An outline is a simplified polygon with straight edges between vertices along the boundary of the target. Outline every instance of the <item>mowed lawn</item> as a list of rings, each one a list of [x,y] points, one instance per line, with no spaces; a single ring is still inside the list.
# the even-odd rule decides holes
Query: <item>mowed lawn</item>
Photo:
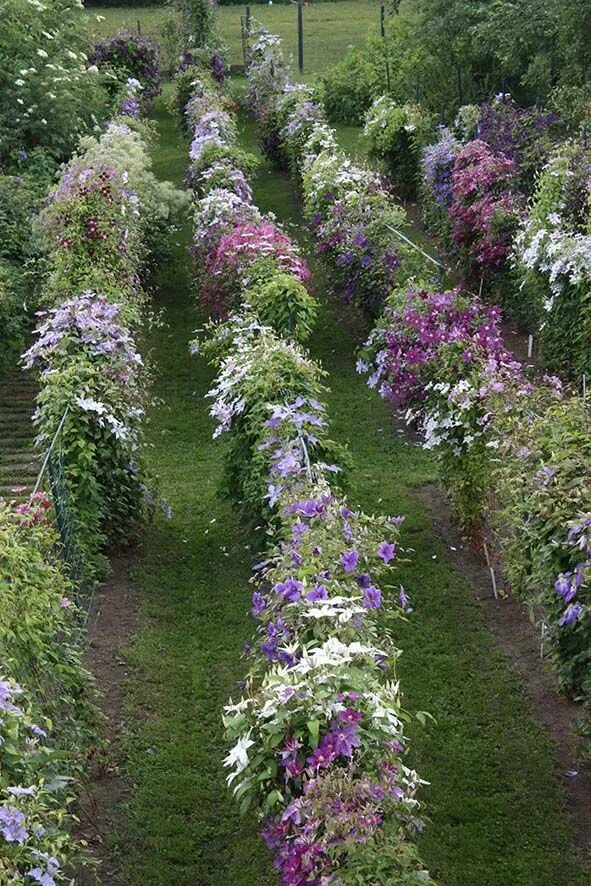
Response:
[[[323,2],[307,4],[304,9],[304,70],[310,74],[325,70],[341,58],[349,46],[363,44],[369,29],[379,30],[380,4],[375,0],[341,0],[341,2]],[[87,13],[92,29],[97,36],[111,35],[121,28],[136,30],[138,21],[142,33],[161,40],[163,28],[172,15],[169,9],[154,6],[130,8],[89,8]],[[251,6],[253,20],[284,38],[286,52],[292,54],[297,64],[297,7],[295,3],[277,5],[259,4]],[[221,35],[229,51],[230,64],[241,64],[243,60],[241,18],[245,13],[245,5],[220,6],[219,13],[219,27]]]

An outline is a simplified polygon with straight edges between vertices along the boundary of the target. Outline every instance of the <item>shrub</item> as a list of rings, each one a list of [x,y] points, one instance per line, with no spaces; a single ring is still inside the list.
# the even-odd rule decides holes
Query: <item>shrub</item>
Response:
[[[369,384],[397,408],[404,409],[408,423],[417,424],[424,438],[423,447],[434,451],[440,466],[440,473],[462,524],[469,528],[478,527],[482,520],[486,504],[485,494],[490,485],[490,398],[493,391],[502,390],[516,378],[520,378],[520,370],[504,347],[500,326],[500,311],[495,307],[488,308],[457,290],[444,293],[413,288],[395,292],[388,301],[384,312],[360,356],[358,370],[370,373]]]
[[[498,523],[504,530],[498,535],[512,588],[532,608],[541,605],[546,626],[545,640],[560,688],[573,696],[589,699],[591,691],[591,637],[586,616],[588,604],[588,514],[591,510],[589,474],[589,455],[591,448],[586,403],[578,397],[567,396],[556,379],[550,378],[521,398],[519,409],[496,408],[494,413],[498,436],[501,442],[494,480],[500,504]]]
[[[239,222],[221,236],[217,248],[206,257],[201,293],[202,302],[214,310],[217,316],[223,316],[241,300],[242,288],[247,285],[251,267],[261,259],[272,260],[277,270],[288,273],[304,284],[310,283],[310,272],[305,262],[300,256],[296,246],[275,224],[267,220],[257,224]]]
[[[538,330],[542,354],[547,365],[575,378],[591,370],[589,343],[591,332],[591,315],[588,296],[591,283],[591,238],[588,232],[590,215],[587,197],[591,172],[591,160],[588,149],[576,141],[569,141],[557,150],[540,175],[531,203],[530,215],[524,220],[516,240],[515,251],[517,272],[521,285],[515,290],[514,307],[528,318],[530,327]]]
[[[38,399],[39,408],[36,419],[41,443],[48,446],[67,409],[59,443],[65,491],[76,525],[76,535],[92,563],[97,551],[105,541],[125,543],[132,537],[142,515],[143,491],[137,462],[145,386],[141,361],[126,323],[126,310],[99,293],[87,292],[49,311],[37,331],[37,340],[25,355],[25,367],[36,367],[41,373],[42,386]]]
[[[429,140],[433,124],[430,115],[418,105],[400,105],[383,95],[375,101],[367,113],[364,132],[369,142],[369,156],[380,161],[393,182],[396,193],[403,199],[412,199],[416,198],[420,154],[422,146]]]
[[[120,30],[116,36],[107,38],[97,43],[90,57],[90,61],[100,69],[112,75],[118,83],[126,83],[129,78],[136,80],[141,86],[140,96],[146,102],[150,102],[161,93],[161,83],[159,65],[159,47],[152,39]]]
[[[450,211],[453,229],[453,241],[457,248],[467,275],[475,277],[486,275],[503,269],[512,250],[512,240],[523,213],[523,200],[516,187],[517,170],[514,162],[501,154],[495,154],[484,142],[477,140],[468,143],[457,155],[452,178],[452,205]]]
[[[74,782],[84,765],[97,721],[92,701],[90,677],[81,665],[80,617],[72,600],[73,588],[65,575],[58,551],[58,542],[47,498],[39,492],[25,505],[0,504],[0,557],[3,567],[0,582],[0,766],[0,879],[4,882],[20,882],[26,878],[49,883],[69,883],[66,871],[71,864],[81,860],[80,848],[68,834],[73,824]]]
[[[316,302],[302,283],[291,274],[279,272],[266,259],[254,265],[251,272],[252,282],[243,294],[245,304],[251,307],[262,324],[272,328],[279,336],[302,343],[309,337],[315,323],[317,311]]]
[[[453,173],[455,160],[461,148],[461,144],[450,129],[440,127],[438,140],[434,144],[425,146],[422,150],[421,173],[419,188],[423,216],[428,229],[439,236],[449,249],[452,244],[452,230],[449,215],[453,198]]]
[[[68,156],[81,133],[89,131],[104,114],[107,106],[107,94],[97,67],[87,64],[88,44],[84,29],[81,5],[65,0],[47,0],[43,3],[33,0],[4,0],[2,7],[3,16],[0,37],[0,68],[1,74],[0,103],[0,162],[5,167],[17,164],[19,152],[41,146],[59,161]]]
[[[138,281],[138,266],[143,256],[143,250],[137,223],[133,224],[137,209],[138,197],[129,189],[126,175],[117,168],[100,161],[90,165],[82,158],[75,158],[64,173],[58,185],[51,194],[48,206],[43,215],[43,221],[52,253],[53,265],[51,288],[56,293],[79,290],[91,286],[110,289],[127,288],[131,290]]]
[[[387,85],[386,66],[383,54],[383,45],[375,38],[368,38],[368,46],[349,49],[342,60],[333,65],[321,78],[321,92],[323,104],[329,120],[355,125],[362,125],[366,114],[375,98],[386,93]]]

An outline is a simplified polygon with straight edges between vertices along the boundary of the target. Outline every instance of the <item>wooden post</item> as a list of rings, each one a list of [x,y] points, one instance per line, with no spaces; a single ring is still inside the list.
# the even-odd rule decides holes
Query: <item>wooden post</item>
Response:
[[[381,36],[383,40],[385,37],[385,7],[383,4],[381,7],[380,20],[381,32]]]
[[[137,21],[137,34],[141,36],[141,24],[139,18]]]
[[[304,64],[303,28],[303,0],[298,0],[298,63],[300,72],[303,72]]]
[[[243,62],[246,69],[247,66],[247,34],[245,22],[245,17],[241,14],[241,36],[243,52]]]
[[[247,38],[250,34],[251,26],[251,9],[249,5],[247,5],[246,8],[246,17],[245,22]]]

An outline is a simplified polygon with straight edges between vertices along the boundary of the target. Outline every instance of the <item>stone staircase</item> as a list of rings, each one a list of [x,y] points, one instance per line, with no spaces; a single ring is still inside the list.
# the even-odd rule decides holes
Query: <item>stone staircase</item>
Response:
[[[31,421],[35,406],[36,387],[33,381],[23,372],[14,371],[0,379],[0,497],[9,500],[26,500],[32,491],[41,465],[41,454],[34,446],[35,431]]]

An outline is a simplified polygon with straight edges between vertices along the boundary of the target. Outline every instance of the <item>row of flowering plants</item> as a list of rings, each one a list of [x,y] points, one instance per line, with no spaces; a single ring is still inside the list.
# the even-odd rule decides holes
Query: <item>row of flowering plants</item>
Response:
[[[302,187],[305,213],[322,252],[330,256],[339,293],[349,302],[353,302],[369,317],[378,315],[387,295],[399,277],[411,277],[423,268],[417,260],[417,253],[410,249],[400,235],[406,223],[406,214],[378,174],[367,167],[353,162],[338,148],[334,133],[327,125],[321,105],[309,87],[288,82],[280,44],[273,36],[263,31],[255,35],[249,50],[250,64],[248,71],[250,103],[260,124],[264,148],[270,156],[295,174]]]
[[[500,310],[459,289],[445,292],[424,281],[425,268],[413,279],[400,263],[383,300],[384,309],[359,356],[359,370],[368,373],[369,383],[420,432],[425,447],[433,451],[460,521],[466,529],[479,530],[486,516],[496,530],[495,536],[512,589],[538,613],[543,612],[547,650],[562,690],[587,703],[591,686],[591,645],[588,626],[589,518],[591,507],[586,459],[591,440],[586,399],[571,395],[556,377],[533,378],[513,357],[503,342]],[[314,95],[305,89],[309,125],[302,122],[301,106],[294,99],[300,87],[291,85],[280,72],[275,92],[270,86],[271,74],[282,66],[277,43],[261,35],[251,51],[251,102],[269,140],[270,122],[282,121],[273,138],[275,155],[296,171],[307,212],[317,214],[312,226],[316,230],[341,194],[343,179],[348,187],[355,169],[355,188],[369,195],[376,191],[375,178],[343,157],[317,109],[310,110]],[[461,156],[461,144],[481,122],[487,141],[469,140],[466,147],[481,158],[498,149],[479,114],[464,108],[455,134],[448,132],[439,155],[432,154],[432,178],[438,196],[449,211],[454,205],[454,176],[466,173],[466,165],[449,170],[450,157]],[[502,155],[502,165],[525,163],[524,182],[537,161],[529,140],[515,137],[514,156]],[[547,177],[546,192],[558,200],[557,191],[575,197],[567,188],[571,175]],[[504,128],[511,134],[522,130],[506,121],[523,121],[514,108],[502,109]],[[367,225],[380,226],[377,207]],[[331,259],[339,263],[338,249],[331,247]],[[488,172],[492,188],[495,176],[492,167]],[[364,272],[371,279],[370,263]],[[327,252],[321,238],[319,248]]]
[[[422,148],[419,188],[426,225],[438,236],[457,263],[464,283],[493,295],[521,327],[537,336],[541,357],[548,368],[578,380],[591,369],[588,292],[591,271],[588,198],[590,160],[586,136],[572,136],[565,141],[560,118],[533,108],[519,108],[509,95],[501,95],[479,107],[464,107],[451,127],[441,127],[437,138]],[[373,153],[387,163],[393,177],[406,181],[413,149],[399,150],[393,160],[383,142],[403,110],[381,98],[370,111],[366,128]]]
[[[128,113],[114,117],[98,135],[84,137],[46,201],[41,201],[34,233],[45,270],[35,340],[23,357],[23,365],[39,374],[38,406],[35,418],[41,447],[53,445],[62,521],[68,524],[70,539],[59,538],[52,502],[42,492],[34,493],[26,503],[0,503],[0,559],[2,563],[0,621],[0,881],[5,882],[37,882],[45,886],[73,882],[78,864],[85,863],[84,841],[73,836],[79,826],[75,817],[77,794],[96,744],[97,715],[91,678],[82,665],[85,617],[76,604],[80,570],[86,583],[96,581],[104,570],[103,544],[128,540],[143,516],[145,496],[141,468],[141,426],[149,378],[135,341],[147,297],[144,291],[152,251],[184,199],[171,185],[158,183],[150,169],[148,148],[151,131],[131,106]],[[129,97],[137,93],[136,83],[126,84]]]
[[[183,199],[169,183],[159,183],[151,172],[147,141],[152,136],[145,124],[134,116],[113,118],[101,135],[84,139],[51,194],[39,221],[49,260],[49,275],[44,288],[44,309],[40,312],[35,341],[23,357],[25,367],[39,372],[40,389],[36,421],[40,445],[48,446],[61,426],[59,448],[65,491],[75,523],[78,542],[90,564],[99,562],[103,544],[128,541],[143,516],[144,484],[141,468],[141,425],[145,406],[147,371],[134,340],[146,301],[143,285],[148,273],[150,251]]]
[[[410,605],[405,590],[394,582],[394,566],[403,553],[399,540],[401,518],[369,517],[350,508],[339,489],[345,454],[330,440],[322,370],[302,348],[314,323],[316,308],[310,289],[310,272],[295,245],[278,226],[255,207],[243,168],[230,166],[225,152],[223,176],[215,153],[208,169],[201,163],[203,144],[212,138],[235,145],[234,117],[220,115],[225,103],[218,90],[202,80],[194,85],[199,101],[187,105],[192,127],[191,174],[194,185],[195,254],[202,297],[214,315],[205,340],[192,343],[218,370],[210,395],[216,432],[229,436],[226,485],[233,496],[249,513],[258,512],[268,521],[274,543],[255,571],[252,612],[257,628],[254,642],[245,650],[249,668],[240,699],[226,706],[224,721],[231,748],[224,763],[231,770],[228,779],[242,813],[254,806],[262,821],[263,833],[283,885],[360,882],[423,883],[432,882],[417,853],[416,838],[423,826],[416,795],[422,780],[406,765],[405,713],[396,674],[395,625]],[[196,157],[200,158],[198,176],[194,175]]]

